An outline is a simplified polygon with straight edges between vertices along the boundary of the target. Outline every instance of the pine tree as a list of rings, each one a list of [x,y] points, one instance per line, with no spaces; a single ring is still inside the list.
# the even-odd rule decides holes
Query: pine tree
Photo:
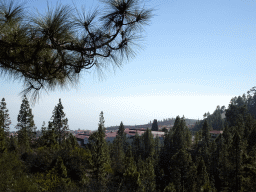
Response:
[[[207,120],[204,120],[204,122],[202,130],[202,142],[205,142],[207,146],[208,147],[209,147],[210,141],[210,136],[209,132],[210,130]]]
[[[138,158],[140,154],[141,156],[142,150],[142,139],[138,134],[137,132],[136,132],[132,142],[132,149],[134,156],[136,162],[138,162]]]
[[[171,161],[170,161],[173,155],[173,134],[174,130],[172,129],[171,129],[167,132],[169,133],[165,133],[164,140],[164,145],[162,149],[160,150],[159,159],[156,172],[157,177],[156,178],[157,188],[163,191],[165,187],[166,186],[170,183],[171,173],[170,169],[171,163]],[[177,121],[177,117],[175,121],[176,123]]]
[[[134,50],[130,45],[139,38],[144,25],[147,24],[152,16],[152,10],[141,8],[140,1],[136,0],[130,1],[103,1],[107,12],[92,11],[93,14],[88,15],[83,12],[76,15],[68,5],[64,6],[58,5],[54,10],[49,7],[45,15],[39,14],[28,20],[26,14],[31,11],[24,10],[24,6],[12,3],[1,3],[0,8],[2,11],[0,17],[1,21],[0,26],[1,30],[1,70],[12,77],[24,80],[24,84],[27,88],[22,92],[27,93],[34,89],[34,98],[37,98],[39,91],[43,89],[48,89],[52,90],[58,86],[62,87],[70,83],[74,84],[78,82],[79,78],[79,74],[83,69],[88,70],[93,67],[99,69],[103,66],[98,63],[99,58],[104,64],[105,61],[113,63],[120,67],[122,60],[134,55]],[[80,34],[81,31],[77,30],[77,26],[83,30],[84,38]]]
[[[141,185],[144,190],[144,191],[153,192],[155,191],[156,185],[155,180],[154,163],[154,159],[152,157],[148,157],[144,162],[140,157],[139,159],[137,167],[138,167],[138,171],[140,174]]]
[[[254,152],[254,150],[256,146],[256,126],[255,126],[250,133],[248,137],[248,144],[247,148],[248,154],[252,152]],[[256,158],[256,153],[255,156]]]
[[[8,151],[11,152],[16,152],[18,147],[17,140],[15,136],[14,138],[11,134],[10,141],[8,147]]]
[[[1,112],[0,110],[0,153],[2,156],[2,153],[6,152],[6,136],[4,130],[3,114],[2,110]]]
[[[188,153],[185,149],[181,149],[172,157],[171,162],[171,178],[172,178],[171,182],[173,182],[176,187],[176,191],[185,191],[189,190],[190,191],[194,191],[195,184],[194,179],[194,175],[195,171],[194,169],[194,165],[192,161],[190,153]]]
[[[185,126],[185,134],[186,148],[190,149],[190,148],[192,144],[192,137],[191,132],[187,126]]]
[[[155,148],[154,144],[155,144],[154,140],[153,135],[149,129],[147,127],[147,130],[142,134],[141,138],[142,144],[141,142],[142,146],[142,159],[144,160],[148,158],[149,157],[153,157],[155,153]]]
[[[124,168],[124,162],[125,154],[123,148],[123,141],[121,137],[122,136],[117,135],[113,142],[113,145],[111,153],[112,153],[112,166],[114,170],[115,174],[121,176],[123,174]]]
[[[48,124],[47,132],[46,132],[44,137],[46,142],[45,145],[50,148],[53,149],[57,148],[59,147],[58,138],[58,137],[55,130],[53,126],[54,126],[52,122],[49,121]]]
[[[64,112],[63,111],[64,108],[61,102],[61,99],[59,99],[59,103],[55,107],[53,111],[52,120],[54,130],[56,135],[57,135],[57,139],[60,146],[61,143],[66,137],[68,133],[67,132],[69,129],[68,123],[68,119],[64,117],[66,116]]]
[[[117,133],[120,137],[121,138],[124,151],[125,153],[126,151],[128,146],[126,134],[124,131],[125,131],[125,129],[122,120],[119,127],[119,128],[117,132]]]
[[[100,117],[98,131],[92,134],[89,138],[89,143],[92,156],[93,168],[94,168],[93,175],[93,179],[97,182],[93,184],[97,191],[98,187],[106,188],[107,177],[112,171],[110,163],[110,157],[108,147],[105,138],[105,132],[104,121],[103,112],[100,112]]]
[[[32,114],[32,110],[29,105],[29,103],[26,97],[27,96],[24,96],[17,119],[18,123],[16,127],[19,131],[18,132],[18,143],[26,149],[30,148],[32,140],[33,139],[35,138],[36,130],[35,124],[33,119],[34,117]]]
[[[243,152],[245,152],[245,149],[243,149],[243,145],[241,140],[241,136],[239,135],[238,131],[236,131],[233,137],[231,147],[230,145],[229,152],[229,157],[232,167],[231,175],[234,177],[230,178],[230,182],[231,190],[238,191],[242,190],[241,189],[242,181],[242,165],[243,161],[242,156],[243,156]]]
[[[46,137],[47,131],[45,126],[45,122],[44,120],[41,128],[41,134],[37,141],[37,142],[40,147],[44,146],[47,142],[47,138]]]
[[[222,191],[224,191],[228,190],[228,181],[230,177],[231,177],[230,172],[231,167],[229,159],[228,146],[226,143],[225,139],[224,137],[220,139],[219,150],[219,155],[218,166],[219,176],[221,183],[220,190]]]
[[[181,118],[178,116],[177,116],[174,124],[173,129],[174,132],[172,138],[173,136],[173,144],[172,153],[174,154],[181,149],[189,147],[187,146],[186,135],[185,131],[187,127],[186,124],[184,116]]]
[[[135,192],[139,191],[140,188],[141,190],[141,184],[140,173],[139,173],[137,168],[136,163],[133,156],[131,146],[129,146],[126,154],[125,161],[124,166],[125,164],[125,168],[123,176],[123,180],[121,184],[121,187],[122,191],[130,191]]]
[[[201,157],[199,158],[198,159],[197,166],[197,170],[196,174],[197,172],[196,181],[196,191],[203,191],[204,188],[208,185],[209,185],[210,181],[209,180],[209,173],[208,175],[207,171],[204,161],[202,157]]]
[[[5,98],[2,98],[2,100],[0,104],[0,112],[2,112],[3,118],[1,119],[3,122],[3,128],[6,135],[10,134],[9,133],[11,121],[9,116],[8,109],[7,110],[6,105]]]
[[[154,119],[151,130],[154,131],[158,131],[158,128],[157,119]]]
[[[125,130],[122,120],[119,127],[119,128],[117,132],[117,133],[121,138],[125,138],[126,137],[126,133],[124,132]]]
[[[247,140],[251,132],[256,125],[256,121],[252,116],[250,113],[246,118],[245,123],[244,133],[243,137],[246,141]]]

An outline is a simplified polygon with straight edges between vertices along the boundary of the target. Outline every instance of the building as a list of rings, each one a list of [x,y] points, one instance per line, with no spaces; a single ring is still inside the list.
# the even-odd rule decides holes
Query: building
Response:
[[[136,132],[140,137],[144,132],[145,134],[146,129],[145,128],[137,129],[131,129],[127,128],[123,131],[126,133],[127,142],[130,144],[132,143],[134,136],[135,138]],[[88,140],[91,134],[92,133],[79,133],[75,135],[80,146],[85,146],[87,143],[88,145],[89,140]],[[110,131],[105,133],[105,140],[108,142],[113,143],[113,142],[117,135],[117,131]],[[164,139],[164,132],[158,131],[151,131],[151,134],[152,132],[154,138],[159,137],[160,143],[163,143]]]

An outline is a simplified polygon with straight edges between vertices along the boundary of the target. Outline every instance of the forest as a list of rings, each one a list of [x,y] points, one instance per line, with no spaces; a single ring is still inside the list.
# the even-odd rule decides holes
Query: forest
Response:
[[[111,143],[105,141],[105,132],[103,111],[99,116],[98,130],[90,136],[88,145],[84,148],[80,147],[75,137],[68,132],[68,120],[65,116],[64,109],[60,100],[53,110],[52,117],[47,126],[43,123],[41,130],[42,134],[37,140],[35,136],[36,127],[34,123],[32,111],[26,96],[24,96],[17,119],[18,123],[16,127],[18,135],[9,137],[9,127],[11,122],[4,97],[0,104],[0,191],[103,191],[157,191],[161,192],[202,191],[251,191],[256,188],[256,135],[255,104],[256,99],[255,88],[251,88],[247,95],[232,98],[228,108],[218,106],[212,115],[206,113],[204,120],[198,121],[195,127],[195,139],[192,143],[192,133],[185,124],[185,117],[176,117],[173,128],[166,132],[164,136],[164,142],[161,146],[158,137],[154,138],[149,128],[142,136],[135,135],[132,144],[128,143],[124,131],[125,127],[121,121],[116,139]],[[208,131],[216,129],[224,131],[216,139],[212,140]],[[226,115],[225,119],[218,118],[223,111]]]

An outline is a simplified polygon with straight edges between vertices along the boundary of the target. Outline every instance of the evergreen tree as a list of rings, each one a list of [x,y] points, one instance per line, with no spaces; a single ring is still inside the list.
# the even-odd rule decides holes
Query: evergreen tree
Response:
[[[195,148],[197,148],[199,141],[199,132],[197,131],[195,135],[194,142]]]
[[[165,133],[164,138],[164,145],[160,152],[158,164],[156,168],[156,178],[157,188],[161,190],[159,191],[163,191],[166,186],[171,182],[170,177],[171,179],[171,171],[170,169],[171,165],[171,161],[170,161],[173,155],[173,139],[174,129],[171,129],[167,132],[169,133]],[[179,117],[177,117],[175,121],[175,122],[179,121]]]
[[[3,116],[1,120],[3,121],[3,128],[6,135],[9,135],[10,126],[11,122],[9,115],[8,110],[6,107],[6,105],[5,98],[2,98],[2,100],[0,104],[0,113],[1,111]]]
[[[140,173],[141,187],[144,191],[153,192],[155,191],[156,185],[155,180],[154,163],[153,165],[154,161],[152,158],[153,157],[149,157],[144,161],[140,158],[139,157],[137,168],[138,166],[138,172]]]
[[[48,89],[52,90],[58,86],[64,87],[70,83],[74,85],[79,79],[79,74],[83,69],[88,70],[93,67],[101,69],[102,65],[99,65],[98,60],[112,62],[118,66],[122,63],[122,60],[128,58],[135,52],[130,46],[134,41],[138,39],[144,25],[147,24],[152,16],[152,10],[140,8],[140,4],[138,0],[128,1],[109,1],[103,1],[107,11],[102,12],[92,11],[92,15],[86,15],[85,12],[75,14],[69,6],[63,6],[57,5],[56,10],[49,7],[45,15],[36,15],[28,20],[28,14],[30,12],[25,10],[23,5],[15,5],[13,1],[1,3],[1,22],[0,26],[2,30],[1,33],[1,69],[5,74],[23,80],[27,88],[22,92],[26,94],[34,90],[33,96],[35,100],[42,89]],[[80,31],[76,29],[77,27],[81,28],[85,36],[81,38]]]
[[[43,121],[43,124],[41,128],[41,134],[37,141],[37,142],[40,147],[44,146],[47,142],[47,138],[46,137],[47,131],[45,125],[45,121]]]
[[[55,133],[57,136],[58,143],[61,144],[61,143],[66,137],[68,133],[67,132],[69,129],[68,123],[68,119],[64,117],[66,116],[63,110],[64,108],[61,102],[61,99],[59,99],[59,103],[55,107],[53,111],[52,120],[53,126]]]
[[[243,138],[246,140],[248,140],[248,138],[251,132],[256,125],[256,121],[251,115],[250,113],[246,118],[245,121],[245,125]]]
[[[29,105],[29,103],[26,97],[27,96],[24,96],[17,119],[18,123],[16,127],[19,131],[18,132],[18,141],[19,145],[20,145],[26,149],[30,148],[32,140],[33,139],[35,138],[36,130],[35,124],[33,119],[34,117],[32,114],[32,110]]]
[[[98,191],[98,187],[105,188],[107,183],[107,176],[112,172],[110,162],[110,157],[108,147],[105,138],[105,132],[104,121],[103,112],[101,112],[100,115],[100,119],[99,124],[98,131],[92,134],[89,138],[89,143],[92,156],[92,161],[94,170],[93,173],[93,178],[95,182],[93,182],[94,188],[95,186]]]
[[[79,145],[75,136],[73,136],[70,132],[67,136],[67,137],[64,143],[64,148],[68,150],[71,150],[76,148],[80,146]]]
[[[224,191],[228,190],[229,180],[231,176],[230,171],[231,167],[229,159],[228,146],[223,136],[223,139],[219,140],[221,141],[219,147],[219,157],[218,164],[219,176],[221,183],[220,191]]]
[[[185,135],[186,147],[189,148],[191,147],[192,143],[192,137],[191,132],[187,126],[185,126]]]
[[[132,150],[135,157],[134,157],[136,162],[138,162],[138,159],[139,155],[143,154],[142,153],[142,139],[138,134],[137,132],[136,132],[132,142]]]
[[[53,126],[54,126],[52,122],[50,122],[49,120],[48,125],[47,131],[44,136],[46,143],[44,144],[48,147],[53,149],[58,148],[58,137],[55,130]]]
[[[6,136],[4,130],[3,116],[3,112],[1,110],[0,113],[0,154],[4,153],[5,152],[7,148],[6,147]]]
[[[229,152],[229,158],[232,166],[231,175],[233,175],[234,176],[230,178],[230,183],[229,183],[231,187],[230,190],[235,191],[239,191],[241,190],[242,178],[242,166],[243,160],[242,158],[244,150],[243,147],[241,139],[241,137],[237,131],[236,131],[233,137],[231,147],[230,145]]]
[[[210,130],[207,120],[204,120],[204,122],[202,130],[202,142],[205,142],[207,146],[208,147],[209,147],[210,141],[210,136],[209,132]]]
[[[18,147],[17,140],[15,136],[14,138],[11,134],[10,141],[8,147],[8,151],[11,152],[16,152]]]
[[[171,177],[174,184],[176,188],[176,191],[180,192],[181,191],[185,191],[189,190],[190,191],[194,191],[195,187],[195,183],[194,179],[195,168],[191,158],[191,156],[185,149],[181,149],[172,157],[171,162]]]
[[[256,90],[254,86],[250,91],[247,92],[248,96],[247,94],[247,105],[249,113],[251,114],[253,118],[256,118]],[[253,95],[250,95],[251,94]]]
[[[125,161],[124,166],[125,164],[125,168],[123,176],[123,180],[121,184],[121,187],[122,191],[130,191],[135,192],[139,191],[140,188],[141,190],[141,183],[140,174],[137,169],[136,163],[133,156],[131,146],[129,146],[126,154]]]
[[[121,138],[124,151],[125,152],[126,151],[128,146],[126,134],[124,131],[125,131],[125,129],[122,120],[119,127],[119,128],[117,132],[117,133],[120,137]]]
[[[202,157],[198,158],[197,166],[197,170],[196,174],[197,172],[196,181],[196,191],[203,191],[204,188],[209,185],[210,181],[209,180],[209,173],[208,175],[207,171],[204,161]]]
[[[111,161],[113,169],[115,173],[115,175],[122,176],[124,169],[124,162],[125,154],[123,148],[123,141],[121,137],[122,136],[117,135],[113,142],[113,145],[111,153],[112,161]]]
[[[122,120],[119,127],[119,128],[117,132],[117,133],[121,138],[125,138],[126,137],[126,133],[124,132],[125,130]]]
[[[154,119],[151,130],[154,131],[158,131],[158,126],[157,121],[158,120]]]
[[[178,116],[177,115],[173,128],[173,142],[172,153],[174,154],[181,149],[186,148],[188,148],[188,142],[190,146],[190,142],[191,144],[190,140],[188,141],[186,141],[186,136],[189,137],[190,137],[189,132],[187,136],[186,134],[186,130],[187,128],[184,116],[181,118]],[[188,137],[187,139],[189,139]]]
[[[256,126],[254,127],[253,128],[248,137],[248,144],[247,148],[248,154],[252,152],[254,152],[255,146],[256,148]]]
[[[155,148],[154,144],[155,144],[154,140],[153,135],[149,129],[147,127],[147,130],[142,134],[141,138],[142,144],[141,142],[142,146],[142,152],[141,156],[142,154],[142,159],[144,160],[148,158],[149,157],[153,157],[155,153]]]
[[[158,159],[159,157],[161,146],[162,146],[160,142],[160,138],[157,136],[159,135],[157,135],[154,140],[155,144],[154,142],[155,150],[155,159]]]
[[[241,121],[238,119],[243,118],[241,119],[245,120],[247,115],[248,115],[248,110],[246,105],[240,106],[234,102],[232,100],[231,103],[226,111],[226,115],[225,113],[226,119],[230,127],[235,126],[236,126],[238,121]]]

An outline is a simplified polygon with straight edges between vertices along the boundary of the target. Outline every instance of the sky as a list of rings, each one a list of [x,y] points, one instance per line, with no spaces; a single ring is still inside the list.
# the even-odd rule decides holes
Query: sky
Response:
[[[99,76],[95,69],[82,72],[80,82],[75,88],[61,89],[46,93],[42,92],[39,102],[31,107],[37,129],[41,129],[42,123],[50,121],[54,107],[58,104],[60,97],[68,121],[69,129],[74,130],[80,129],[95,130],[98,128],[100,111],[104,112],[105,127],[119,125],[121,121],[126,125],[135,125],[146,124],[155,119],[159,120],[178,116],[193,119],[202,119],[205,112],[213,113],[218,105],[228,107],[231,98],[245,93],[255,85],[256,27],[256,19],[255,15],[256,1],[252,0],[199,0],[195,1],[187,0],[144,0],[145,7],[154,9],[154,16],[151,20],[149,25],[144,27],[143,39],[140,43],[142,47],[137,53],[135,57],[123,63],[121,68],[113,68],[111,64],[104,72],[104,76]],[[5,98],[12,123],[10,131],[15,131],[22,98],[19,94],[23,89],[23,83],[7,79],[3,75],[0,79],[0,98]],[[29,0],[26,5],[29,11],[34,12],[37,8],[40,13],[44,13],[48,3],[43,0]],[[84,7],[87,11],[102,5],[100,1],[87,0],[77,1],[75,3],[78,9]],[[73,6],[73,2],[69,0],[59,1],[63,5],[69,5]],[[57,0],[51,0],[49,5],[56,6]]]

